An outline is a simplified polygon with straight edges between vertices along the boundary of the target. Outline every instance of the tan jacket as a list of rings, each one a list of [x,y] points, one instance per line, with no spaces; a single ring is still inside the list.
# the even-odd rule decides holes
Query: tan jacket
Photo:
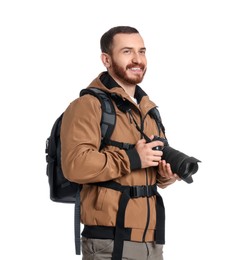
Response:
[[[101,107],[98,99],[90,95],[84,95],[71,103],[66,110],[63,117],[61,132],[62,154],[61,158],[64,175],[71,181],[84,184],[81,193],[81,222],[86,225],[93,226],[115,226],[119,200],[121,194],[117,191],[88,184],[102,181],[113,180],[123,185],[152,185],[157,182],[159,187],[163,188],[170,184],[168,180],[162,178],[157,172],[157,168],[151,167],[146,169],[141,169],[141,165],[134,165],[134,161],[139,157],[134,148],[133,151],[125,151],[113,146],[109,146],[100,151],[101,135],[100,125],[101,117]],[[156,222],[156,197],[154,196],[149,198],[149,206],[146,198],[141,198],[131,199],[128,203],[125,215],[125,227],[132,228],[131,240],[136,241],[142,241],[145,228],[148,222],[148,228],[145,238],[146,241],[153,241]],[[154,120],[148,114],[149,110],[156,106],[147,95],[143,96],[138,105],[134,103],[122,88],[118,86],[110,89],[106,88],[99,79],[100,75],[89,85],[121,96],[131,102],[132,113],[139,126],[143,125],[143,131],[147,136],[158,135],[158,128]],[[116,106],[116,124],[111,139],[116,141],[134,144],[142,138],[134,123],[128,115],[122,112]]]

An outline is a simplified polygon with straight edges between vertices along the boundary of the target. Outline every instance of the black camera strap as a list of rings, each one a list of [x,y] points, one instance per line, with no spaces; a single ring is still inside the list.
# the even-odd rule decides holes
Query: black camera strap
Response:
[[[131,110],[130,108],[127,112],[129,113],[130,117],[133,121],[135,125],[137,130],[141,133],[144,138],[145,138],[146,142],[151,142],[152,141],[142,130],[138,125],[138,124],[133,116],[131,112]]]
[[[162,131],[165,137],[165,128],[162,122],[162,120],[159,112],[157,108],[153,108],[153,109],[149,111],[150,116],[155,120],[158,127],[159,131]]]
[[[139,131],[146,141],[146,142],[150,142],[152,141],[143,131],[139,126],[134,117],[132,113],[131,106],[130,102],[128,100],[124,100],[119,96],[115,94],[111,94],[111,98],[113,99],[116,104],[117,108],[124,113],[128,113],[130,117],[134,123],[136,127],[137,130]],[[159,111],[157,116],[156,113],[152,113],[151,117],[155,120],[157,125],[158,125],[158,122],[156,120],[160,118],[159,113]],[[151,112],[153,110],[152,108]]]

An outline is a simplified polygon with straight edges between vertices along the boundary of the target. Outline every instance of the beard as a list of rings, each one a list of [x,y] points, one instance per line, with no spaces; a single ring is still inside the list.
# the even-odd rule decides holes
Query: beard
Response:
[[[144,70],[143,75],[139,74],[131,76],[130,77],[127,73],[127,69],[134,67],[134,64],[131,64],[127,65],[125,69],[117,64],[112,58],[112,66],[114,74],[123,82],[127,84],[137,85],[137,84],[141,83],[145,75],[146,71],[145,69],[144,71],[145,65],[143,64],[137,64],[135,65],[139,65],[140,68]]]

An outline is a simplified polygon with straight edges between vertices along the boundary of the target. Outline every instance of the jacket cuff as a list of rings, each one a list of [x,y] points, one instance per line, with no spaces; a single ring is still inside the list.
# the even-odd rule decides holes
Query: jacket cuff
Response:
[[[134,148],[132,149],[126,150],[127,155],[129,158],[130,164],[130,168],[132,172],[132,170],[141,169],[141,162],[140,157],[136,149]]]

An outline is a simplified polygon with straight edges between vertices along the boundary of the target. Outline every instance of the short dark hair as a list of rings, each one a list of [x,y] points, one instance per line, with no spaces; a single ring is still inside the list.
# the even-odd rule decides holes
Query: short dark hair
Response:
[[[101,39],[100,40],[100,47],[102,52],[104,53],[111,54],[112,48],[113,39],[116,34],[125,33],[123,34],[128,34],[139,33],[139,31],[135,28],[128,26],[118,26],[110,29],[102,35]]]

